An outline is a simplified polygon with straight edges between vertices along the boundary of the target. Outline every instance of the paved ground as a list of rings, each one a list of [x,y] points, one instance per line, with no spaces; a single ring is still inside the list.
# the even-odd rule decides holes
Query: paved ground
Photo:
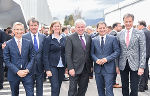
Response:
[[[95,79],[91,79],[93,80],[90,80],[88,88],[86,95],[87,96],[98,96],[97,90],[95,82]],[[11,93],[9,83],[5,81],[4,84],[4,89],[0,90],[0,96],[11,96]],[[67,94],[69,83],[68,81],[64,81],[62,85],[60,96],[67,96]],[[44,82],[44,96],[51,96],[51,91],[50,84],[47,80],[47,82]],[[150,96],[150,79],[149,82],[149,90],[145,92],[139,92],[139,96]],[[121,92],[121,88],[114,88],[114,96],[122,96]],[[18,96],[25,96],[24,88],[23,87],[21,83],[20,88],[20,95]],[[119,75],[117,79],[118,83],[120,83],[120,79]]]

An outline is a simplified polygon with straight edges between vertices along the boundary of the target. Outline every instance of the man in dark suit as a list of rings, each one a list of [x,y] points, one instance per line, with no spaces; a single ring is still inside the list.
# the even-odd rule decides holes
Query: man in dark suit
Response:
[[[3,61],[3,51],[2,46],[4,42],[4,34],[5,34],[1,29],[0,31],[0,89],[3,89],[3,84],[4,74]]]
[[[76,32],[68,36],[65,49],[66,55],[66,59],[69,72],[70,76],[70,82],[69,87],[68,96],[85,96],[86,91],[88,86],[89,76],[90,71],[91,73],[92,62],[91,64],[90,52],[91,46],[90,48],[91,40],[90,36],[85,33],[85,28],[86,24],[84,20],[80,19],[79,18],[76,22],[75,20],[75,26]],[[78,86],[78,91],[77,88],[77,84]]]
[[[144,70],[144,74],[140,77],[139,86],[139,92],[146,92],[143,90],[148,90],[148,82],[149,70],[148,61],[150,57],[150,32],[146,27],[146,22],[144,21],[139,21],[138,24],[138,29],[143,31],[145,35],[146,39],[146,66]]]
[[[19,94],[19,85],[22,80],[22,82],[26,92],[26,96],[34,96],[34,92],[33,81],[31,72],[33,64],[34,57],[34,53],[32,43],[29,41],[21,37],[24,32],[24,25],[22,23],[18,22],[17,22],[13,24],[13,31],[15,35],[16,36],[12,39],[8,41],[7,40],[6,47],[4,49],[3,58],[4,56],[4,61],[6,65],[8,68],[8,78],[7,78],[10,84],[12,95],[13,96],[18,96]]]
[[[23,35],[23,38],[25,38],[31,41],[34,47],[35,53],[34,63],[33,66],[32,71],[33,75],[32,76],[35,84],[35,80],[36,82],[36,96],[43,96],[43,77],[44,67],[42,62],[43,46],[43,42],[45,38],[45,35],[42,34],[38,32],[39,24],[39,22],[34,18],[32,18],[28,20],[29,32]]]
[[[95,64],[94,63],[94,68],[96,80],[96,82],[98,90],[99,96],[114,96],[113,92],[114,76],[116,72],[115,69],[116,69],[115,60],[119,55],[120,54],[120,50],[118,42],[116,38],[116,37],[109,35],[105,35],[107,34],[107,30],[106,23],[104,22],[99,22],[97,25],[97,32],[99,32],[99,35],[93,38],[92,37],[91,51],[91,55],[93,60]],[[106,88],[106,93],[105,91]]]
[[[122,29],[121,23],[117,22],[113,24],[112,27],[113,29],[110,33],[110,35],[117,36],[118,32],[120,32]],[[116,88],[121,88],[123,86],[118,85],[120,84],[116,82],[117,74],[117,72],[114,77],[114,83],[113,87]]]

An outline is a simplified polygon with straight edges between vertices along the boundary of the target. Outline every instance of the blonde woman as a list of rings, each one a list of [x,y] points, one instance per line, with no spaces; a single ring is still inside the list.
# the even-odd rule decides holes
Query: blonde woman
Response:
[[[49,78],[51,82],[51,96],[59,96],[61,84],[62,84],[62,81],[64,77],[65,69],[65,65],[66,67],[65,62],[65,38],[64,38],[60,35],[61,33],[61,23],[58,21],[53,21],[50,27],[50,35],[46,38],[44,43],[43,58],[43,62],[45,66],[46,73]]]

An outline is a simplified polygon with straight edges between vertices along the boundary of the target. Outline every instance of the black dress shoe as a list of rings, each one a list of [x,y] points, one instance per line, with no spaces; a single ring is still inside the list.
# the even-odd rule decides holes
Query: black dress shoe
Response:
[[[138,92],[145,92],[144,89],[139,89]]]

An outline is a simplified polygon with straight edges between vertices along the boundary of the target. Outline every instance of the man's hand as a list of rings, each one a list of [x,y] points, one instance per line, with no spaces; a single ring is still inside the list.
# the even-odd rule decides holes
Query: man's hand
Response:
[[[96,63],[100,65],[102,65],[102,59],[97,59]]]
[[[4,49],[6,45],[6,43],[5,41],[2,45],[2,49]]]
[[[69,74],[74,77],[75,75],[75,71],[76,70],[72,69],[70,71],[69,69]]]
[[[103,64],[107,62],[107,59],[106,58],[102,58],[102,62]]]
[[[52,75],[51,71],[46,71],[47,76],[49,77],[53,76]]]
[[[139,68],[138,73],[139,77],[140,76],[144,73],[144,69],[143,68]]]
[[[19,77],[25,77],[28,73],[24,70],[19,70],[17,73]]]
[[[116,67],[116,73],[119,74],[120,74],[120,72],[119,67]]]

